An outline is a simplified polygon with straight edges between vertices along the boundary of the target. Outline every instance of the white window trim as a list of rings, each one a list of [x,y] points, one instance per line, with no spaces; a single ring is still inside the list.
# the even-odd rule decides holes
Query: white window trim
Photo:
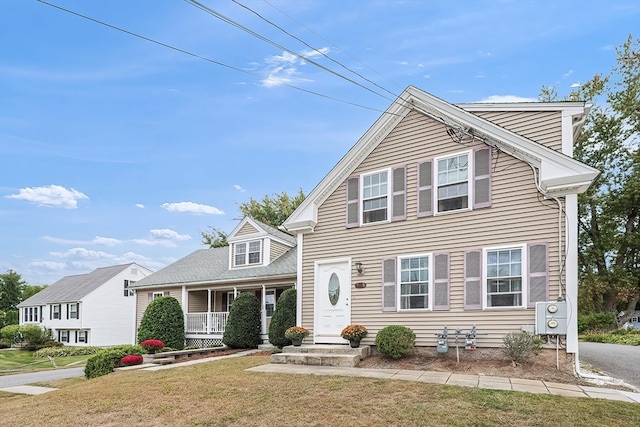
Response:
[[[77,342],[80,343],[85,343],[85,345],[88,341],[88,334],[86,330],[80,330],[82,331],[78,331],[78,338]],[[84,336],[84,340],[81,340],[81,334],[85,335]]]
[[[359,174],[359,220],[360,226],[367,226],[387,223],[391,222],[391,215],[392,185],[393,185],[392,181],[391,168],[382,169]],[[387,214],[387,219],[383,221],[379,221],[364,223],[364,176],[379,174],[384,172],[387,172],[387,208],[386,206]]]
[[[162,292],[153,292],[152,295],[152,301],[159,297],[160,297],[164,296],[164,292],[160,291]]]
[[[62,318],[62,308],[61,304],[53,304],[52,306],[51,304],[52,320],[61,320]],[[56,318],[56,312],[55,307],[58,307],[57,316]]]
[[[472,149],[433,158],[432,175],[432,206],[434,215],[443,215],[452,214],[460,212],[464,212],[473,210],[474,200],[474,178],[473,180],[474,172],[474,153]],[[438,180],[438,161],[449,158],[458,156],[467,154],[468,162],[468,171],[467,175],[468,191],[468,207],[463,209],[449,210],[440,212],[438,209],[438,191],[439,187]]]
[[[69,343],[70,341],[70,331],[68,330],[61,330],[60,333],[60,342],[64,342]],[[64,337],[66,333],[66,339],[65,341]]]
[[[79,303],[70,303],[69,306],[69,319],[78,320],[80,317]],[[74,307],[75,305],[76,310],[75,315],[76,313],[76,317],[72,317],[73,312],[72,311],[72,307]]]
[[[264,258],[266,258],[265,253],[264,255],[263,239],[255,239],[238,242],[233,243],[233,250],[229,252],[231,252],[231,262],[232,267],[249,267],[260,266],[264,265]],[[249,263],[250,244],[258,241],[259,247],[259,254],[260,258],[257,263]],[[241,264],[236,264],[236,250],[239,245],[242,245],[246,247],[245,258],[245,263]]]
[[[410,254],[397,256],[396,263],[396,310],[399,312],[428,312],[433,311],[433,304],[434,300],[433,289],[434,280],[433,261],[433,253],[421,253],[417,254]],[[419,257],[428,257],[428,263],[429,272],[428,277],[428,300],[429,308],[413,309],[401,309],[401,260],[409,258],[417,258]]]
[[[527,244],[521,243],[482,248],[482,306],[483,310],[503,310],[526,309],[528,305],[528,257]],[[487,304],[487,252],[499,250],[503,250],[505,249],[521,249],[521,261],[522,291],[521,306],[496,307],[489,307]]]

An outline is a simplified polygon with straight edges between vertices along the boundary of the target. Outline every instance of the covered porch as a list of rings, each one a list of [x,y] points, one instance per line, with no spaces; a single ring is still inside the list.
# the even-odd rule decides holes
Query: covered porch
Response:
[[[291,288],[293,284],[261,285],[224,287],[219,287],[203,289],[186,290],[185,333],[187,340],[187,345],[211,345],[220,344],[228,321],[230,308],[238,294],[242,292],[248,292],[254,294],[258,299],[260,305],[261,321],[261,338],[267,340],[268,336],[269,325],[276,306],[276,301],[284,290]]]

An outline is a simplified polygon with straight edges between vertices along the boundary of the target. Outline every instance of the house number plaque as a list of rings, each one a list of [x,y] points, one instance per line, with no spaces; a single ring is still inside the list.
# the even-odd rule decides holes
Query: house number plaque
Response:
[[[355,288],[359,289],[366,288],[366,286],[367,286],[365,282],[357,282],[359,283],[355,283]]]

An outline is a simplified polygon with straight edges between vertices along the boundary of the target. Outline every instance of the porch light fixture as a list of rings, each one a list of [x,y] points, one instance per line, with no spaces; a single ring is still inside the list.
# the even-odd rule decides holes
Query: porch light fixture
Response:
[[[358,273],[361,274],[363,273],[363,264],[360,262],[355,262],[355,267]]]

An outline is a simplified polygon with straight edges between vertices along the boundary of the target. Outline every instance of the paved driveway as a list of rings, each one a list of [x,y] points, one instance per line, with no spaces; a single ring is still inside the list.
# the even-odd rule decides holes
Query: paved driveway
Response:
[[[68,378],[79,377],[84,375],[84,367],[78,367],[76,368],[68,368],[20,374],[16,374],[0,376],[0,388],[4,388],[17,386],[39,382],[43,382]]]
[[[579,342],[579,355],[581,363],[587,363],[599,369],[612,377],[623,380],[628,383],[640,389],[640,346],[635,346],[586,342]]]

